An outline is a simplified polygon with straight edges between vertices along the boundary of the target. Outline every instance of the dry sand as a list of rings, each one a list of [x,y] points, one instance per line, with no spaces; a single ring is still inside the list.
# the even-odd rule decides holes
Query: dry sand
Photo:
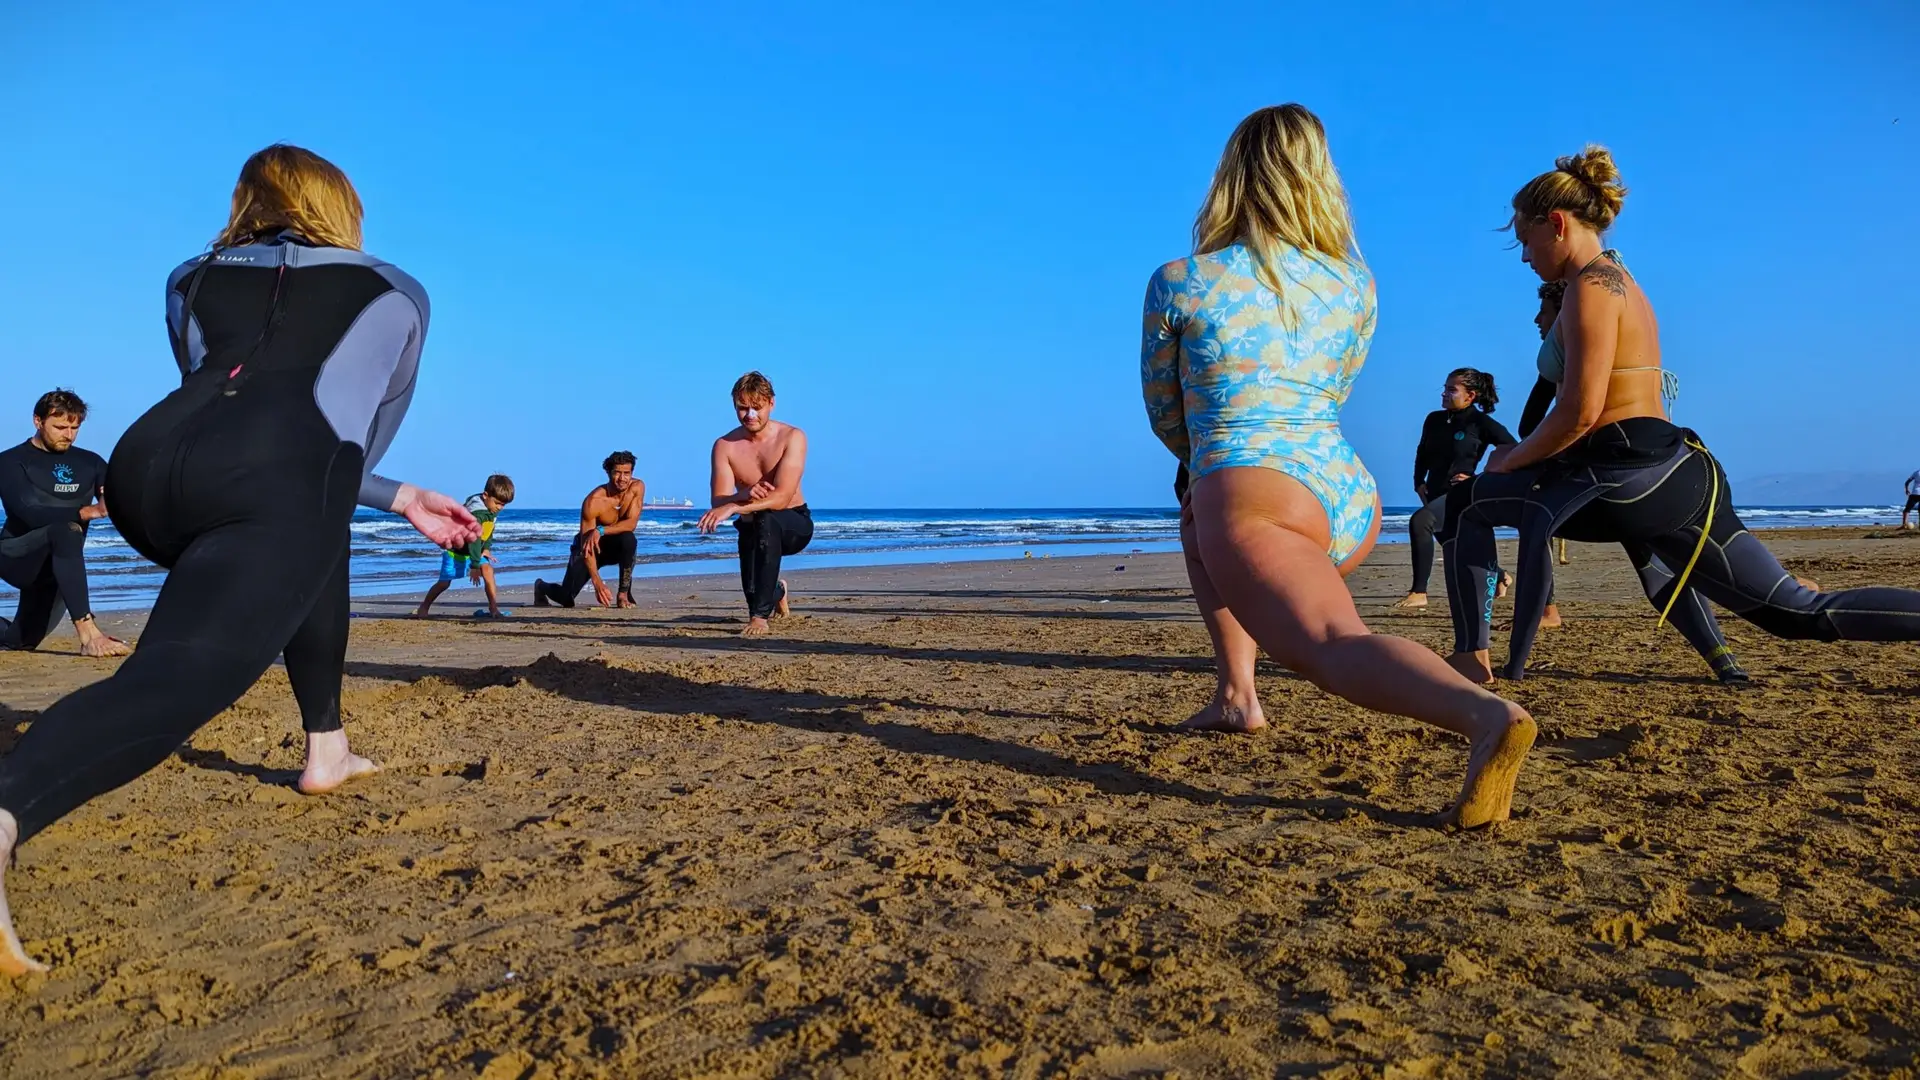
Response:
[[[55,971],[0,985],[0,1074],[13,1078],[95,1076],[863,1077],[1913,1075],[1920,1029],[1920,646],[1787,645],[1729,626],[1756,688],[1723,690],[1671,630],[1658,631],[1617,552],[1578,544],[1560,590],[1569,625],[1542,636],[1537,673],[1510,689],[1543,726],[1510,823],[1489,834],[1447,835],[1420,824],[1455,793],[1466,751],[1452,736],[1352,709],[1279,670],[1262,667],[1269,731],[1250,738],[1174,733],[1212,688],[1207,647],[1174,555],[821,572],[794,580],[802,611],[770,641],[737,641],[738,596],[726,578],[648,582],[638,611],[534,611],[506,624],[401,619],[410,601],[365,604],[353,638],[346,705],[354,741],[388,770],[333,797],[304,799],[288,787],[300,759],[297,713],[277,670],[154,773],[82,809],[26,846],[7,884],[28,946]],[[1920,583],[1920,544],[1851,531],[1773,537],[1793,568],[1826,584]],[[0,749],[51,700],[107,670],[66,653],[0,656]],[[1383,548],[1351,583],[1373,625],[1445,646],[1444,605],[1421,617],[1387,614],[1405,586],[1405,548]]]

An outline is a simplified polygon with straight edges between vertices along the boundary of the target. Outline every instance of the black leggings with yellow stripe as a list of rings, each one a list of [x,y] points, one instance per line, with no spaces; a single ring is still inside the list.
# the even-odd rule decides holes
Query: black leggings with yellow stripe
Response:
[[[1520,531],[1513,638],[1503,677],[1521,679],[1552,584],[1551,537],[1558,534],[1588,542],[1617,542],[1645,554],[1634,562],[1658,607],[1672,606],[1669,618],[1712,619],[1703,602],[1709,600],[1774,636],[1788,639],[1894,641],[1920,640],[1920,590],[1878,586],[1823,593],[1803,586],[1738,519],[1724,472],[1714,457],[1666,421],[1638,418],[1609,425],[1585,439],[1582,451],[1616,447],[1625,465],[1549,463],[1514,473],[1483,475],[1449,507],[1449,533],[1445,540],[1456,651],[1488,649],[1494,585],[1494,528],[1507,525]]]

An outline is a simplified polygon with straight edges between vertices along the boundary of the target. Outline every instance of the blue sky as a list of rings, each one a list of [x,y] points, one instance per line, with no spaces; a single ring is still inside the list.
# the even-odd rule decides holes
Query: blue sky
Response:
[[[1856,468],[1900,477],[1920,464],[1920,318],[1912,259],[1920,229],[1920,8],[1911,3],[1607,5],[1588,11],[1513,4],[1462,14],[1426,4],[1173,6],[1137,3],[919,5],[876,13],[864,5],[328,4],[324,9],[259,5],[30,4],[3,0],[8,31],[0,37],[0,196],[8,253],[0,263],[0,397],[25,425],[32,398],[53,383],[75,386],[95,407],[83,441],[105,452],[126,424],[175,385],[160,305],[164,276],[219,228],[245,155],[275,139],[309,145],[349,171],[368,206],[367,246],[425,283],[435,311],[417,399],[382,472],[464,494],[495,469],[515,475],[526,506],[572,504],[610,448],[634,449],[653,494],[702,497],[709,441],[732,422],[726,389],[748,367],[775,379],[782,416],[813,434],[810,500],[840,506],[1166,505],[1173,460],[1149,435],[1137,384],[1139,300],[1152,268],[1187,251],[1191,219],[1227,133],[1252,108],[1297,99],[1324,116],[1381,293],[1380,329],[1344,424],[1391,502],[1405,502],[1413,441],[1448,369],[1473,364],[1499,376],[1513,422],[1532,380],[1534,279],[1497,231],[1513,189],[1589,139],[1613,146],[1632,191],[1614,239],[1657,303],[1668,364],[1684,381],[1676,417],[1702,431],[1735,475]]]

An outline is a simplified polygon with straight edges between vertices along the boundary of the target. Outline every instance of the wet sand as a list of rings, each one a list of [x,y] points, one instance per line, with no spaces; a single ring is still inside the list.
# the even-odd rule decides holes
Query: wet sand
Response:
[[[7,883],[24,939],[54,972],[0,984],[0,1074],[13,1078],[350,1076],[629,1077],[1855,1076],[1913,1075],[1920,1029],[1920,646],[1788,645],[1728,624],[1755,688],[1721,689],[1672,630],[1659,630],[1617,551],[1577,544],[1559,587],[1568,626],[1542,634],[1533,675],[1508,689],[1542,725],[1510,822],[1487,834],[1448,835],[1421,824],[1457,792],[1465,743],[1437,730],[1365,714],[1263,664],[1268,731],[1249,737],[1182,735],[1171,729],[1209,696],[1211,662],[1175,555],[827,571],[794,578],[799,611],[771,640],[739,641],[740,598],[727,577],[642,582],[637,611],[532,610],[507,623],[405,619],[412,599],[359,603],[345,700],[350,733],[388,771],[323,799],[298,796],[299,718],[278,670],[159,769],[58,823],[25,848]],[[1920,541],[1825,529],[1769,536],[1792,568],[1826,585],[1920,584]],[[77,658],[65,629],[49,654],[0,654],[0,750],[58,696],[109,669]],[[1424,615],[1389,614],[1405,583],[1405,548],[1383,548],[1350,583],[1372,625],[1445,647],[1444,598]],[[473,609],[476,590],[444,599],[443,617]],[[137,634],[138,617],[114,615],[105,627]]]

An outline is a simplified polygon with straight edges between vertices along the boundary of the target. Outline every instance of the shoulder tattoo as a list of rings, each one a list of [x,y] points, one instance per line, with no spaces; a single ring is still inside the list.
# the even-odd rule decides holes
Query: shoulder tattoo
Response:
[[[1624,271],[1612,262],[1603,261],[1595,264],[1582,271],[1580,278],[1603,288],[1615,296],[1624,296],[1626,291]]]

